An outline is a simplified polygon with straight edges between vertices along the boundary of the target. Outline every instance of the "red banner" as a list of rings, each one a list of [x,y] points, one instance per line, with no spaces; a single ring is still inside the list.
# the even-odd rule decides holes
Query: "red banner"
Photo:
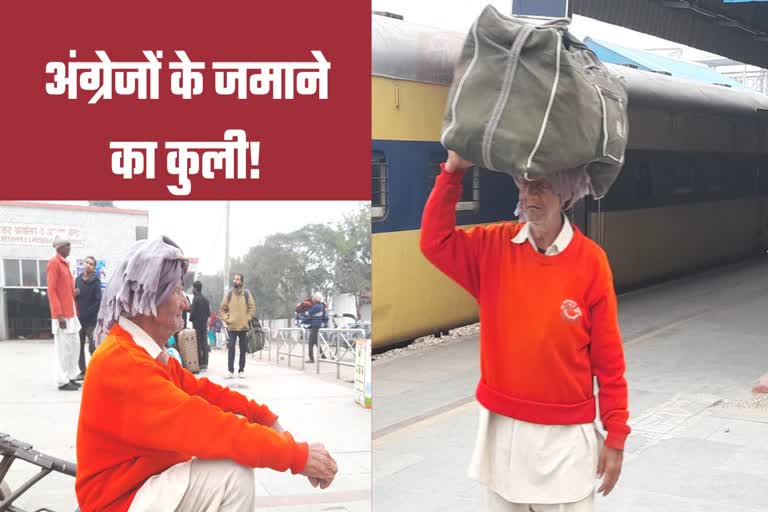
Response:
[[[0,7],[0,37],[4,51],[0,98],[2,105],[2,182],[0,199],[370,199],[370,2],[356,0],[349,2],[319,2],[315,1],[202,3],[174,1],[152,2],[11,2]]]

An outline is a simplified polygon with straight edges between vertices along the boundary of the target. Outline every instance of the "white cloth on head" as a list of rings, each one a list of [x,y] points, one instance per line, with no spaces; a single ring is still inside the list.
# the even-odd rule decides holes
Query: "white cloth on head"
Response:
[[[60,387],[65,385],[76,378],[80,373],[79,364],[79,350],[80,346],[79,337],[79,333],[81,326],[77,316],[65,319],[66,324],[65,328],[60,328],[58,320],[54,319],[51,322],[54,346],[54,358],[55,366],[54,373],[56,385]]]
[[[546,178],[552,186],[552,191],[560,197],[561,207],[562,210],[567,210],[571,208],[580,200],[588,195],[591,191],[591,185],[590,180],[585,168],[577,168],[558,172],[551,175]],[[527,220],[522,210],[519,201],[514,214],[522,221]]]
[[[53,247],[58,249],[60,247],[64,245],[72,243],[67,239],[58,235],[56,235],[52,243]]]
[[[198,512],[238,512],[255,510],[255,477],[253,469],[242,466],[230,460],[212,460],[194,458],[188,461],[175,465],[161,473],[150,477],[138,491],[130,507],[129,512],[169,511]]]
[[[179,248],[164,240],[143,240],[135,242],[128,250],[125,258],[119,266],[102,297],[94,337],[97,346],[101,343],[114,324],[124,315],[130,317],[139,315],[156,316],[158,307],[176,290],[188,268],[188,262]]]

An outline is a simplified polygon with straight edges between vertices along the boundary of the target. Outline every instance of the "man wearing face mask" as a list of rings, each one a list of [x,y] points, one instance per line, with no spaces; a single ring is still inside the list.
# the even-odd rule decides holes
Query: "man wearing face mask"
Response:
[[[256,316],[256,307],[253,298],[248,290],[244,288],[243,274],[235,273],[233,280],[233,289],[229,290],[225,296],[220,309],[222,319],[227,325],[229,333],[228,348],[228,373],[226,378],[230,379],[234,377],[234,363],[236,347],[239,339],[239,361],[238,378],[245,378],[244,370],[245,366],[247,349],[247,335],[250,323]]]
[[[514,178],[519,190],[518,223],[506,222],[476,227],[466,231],[456,228],[456,205],[461,196],[461,182],[465,170],[473,165],[450,150],[425,207],[422,222],[421,249],[426,258],[478,300],[481,320],[480,343],[481,377],[475,395],[481,406],[479,427],[469,476],[487,486],[490,511],[587,512],[593,511],[595,474],[604,478],[598,491],[607,495],[617,482],[621,469],[625,439],[629,435],[627,385],[624,377],[625,365],[617,315],[617,304],[610,267],[604,251],[572,225],[562,212],[588,193],[590,184],[584,170],[563,171],[543,180],[531,181],[524,176]],[[598,397],[601,421],[608,434],[604,441],[594,425],[596,403],[592,386],[596,376],[599,388]]]
[[[82,510],[118,512],[170,511],[237,512],[255,509],[254,467],[305,475],[313,486],[328,487],[336,475],[336,463],[321,444],[298,443],[277,421],[277,416],[266,406],[203,378],[198,380],[164,349],[169,337],[182,326],[182,312],[190,308],[181,283],[189,264],[179,248],[170,239],[136,241],[111,281],[102,300],[95,335],[98,347],[90,363],[84,383],[77,437],[77,498]]]

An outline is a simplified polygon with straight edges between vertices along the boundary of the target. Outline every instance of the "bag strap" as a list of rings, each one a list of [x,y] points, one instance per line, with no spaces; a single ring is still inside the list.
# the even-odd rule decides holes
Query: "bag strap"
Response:
[[[244,289],[245,300],[246,302],[246,306],[249,305],[249,301],[250,297],[250,293],[248,289]],[[227,299],[227,305],[229,305],[233,294],[233,290],[231,288],[228,292]]]
[[[607,106],[604,95],[600,87],[596,84],[594,85],[600,100],[602,108],[602,123],[603,133],[602,156],[610,159],[619,164],[623,164],[624,157],[618,158],[608,153],[607,145],[609,140],[608,127],[608,117]]]
[[[558,87],[560,76],[560,68],[562,48],[563,44],[561,31],[555,29],[554,33],[557,39],[556,62],[555,66],[556,68],[552,87],[550,97],[547,108],[545,112],[541,127],[537,141],[532,150],[526,163],[526,170],[530,168],[534,157],[539,148],[546,130],[547,125]],[[524,176],[527,180],[527,171]]]
[[[520,57],[523,47],[528,40],[535,29],[532,24],[526,24],[522,29],[520,34],[511,47],[504,76],[502,87],[484,133],[482,144],[482,157],[484,166],[489,169],[495,169],[492,162],[491,155],[491,148],[494,135],[502,116],[502,114],[507,103],[512,89],[512,83],[516,74]]]

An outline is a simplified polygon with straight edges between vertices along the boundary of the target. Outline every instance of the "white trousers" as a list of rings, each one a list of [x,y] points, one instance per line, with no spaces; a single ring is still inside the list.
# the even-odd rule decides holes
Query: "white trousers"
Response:
[[[594,508],[594,493],[582,500],[577,502],[561,504],[527,504],[513,503],[509,502],[494,492],[489,490],[488,493],[488,511],[491,512],[593,512]]]
[[[58,387],[65,385],[78,376],[80,372],[79,367],[79,335],[77,331],[73,332],[69,330],[59,329],[54,334],[55,370],[55,380]]]
[[[187,462],[175,465],[159,475],[155,475],[146,481],[133,500],[129,512],[169,511],[188,512],[247,512],[255,510],[255,482],[253,469],[242,466],[230,460],[211,460],[195,458]]]

